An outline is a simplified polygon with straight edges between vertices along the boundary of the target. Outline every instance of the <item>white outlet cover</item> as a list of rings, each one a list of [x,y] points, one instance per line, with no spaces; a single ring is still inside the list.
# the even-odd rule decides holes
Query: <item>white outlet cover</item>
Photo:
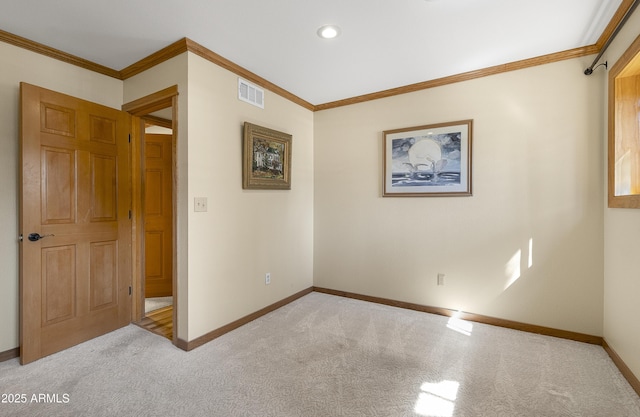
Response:
[[[205,197],[197,197],[195,198],[194,199],[194,211],[197,212],[207,212],[207,198]]]

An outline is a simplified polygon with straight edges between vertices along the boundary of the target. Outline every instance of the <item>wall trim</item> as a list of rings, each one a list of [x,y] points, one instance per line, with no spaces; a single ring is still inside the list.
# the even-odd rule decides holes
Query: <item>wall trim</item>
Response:
[[[636,393],[640,396],[640,381],[622,359],[615,351],[607,342],[606,339],[603,339],[603,347],[610,357],[621,373],[629,383]]]
[[[314,110],[314,105],[278,86],[238,65],[216,53],[188,38],[182,38],[174,43],[123,69],[120,73],[120,78],[125,80],[149,69],[161,63],[185,52],[190,52],[256,84],[301,106],[309,110]]]
[[[21,357],[20,356],[20,349],[21,348],[18,347],[11,349],[3,352],[0,352],[0,362],[3,362],[12,359]]]
[[[286,99],[308,110],[314,111],[316,106],[299,97],[276,85],[248,70],[221,56],[201,45],[189,39],[185,39],[187,45],[188,51],[193,53],[237,75]]]
[[[0,41],[46,56],[64,62],[86,69],[114,78],[120,79],[120,72],[116,70],[107,67],[47,46],[10,33],[0,29]]]
[[[189,39],[185,37],[137,62],[119,71],[92,62],[16,35],[0,30],[0,40],[28,50],[115,78],[125,80],[183,53],[189,51],[307,109],[313,111],[319,111],[427,89],[502,73],[598,53],[611,37],[615,29],[635,0],[623,0],[616,12],[595,44],[591,45],[523,60],[413,84],[317,105],[312,104]]]
[[[205,344],[223,335],[284,306],[314,291],[314,287],[310,287],[288,297],[228,324],[223,326],[193,340],[189,341],[178,339],[176,345],[177,347],[186,351],[189,351]]]
[[[172,120],[150,115],[146,115],[141,117],[145,124],[153,125],[163,127],[169,129],[173,129],[173,122]]]
[[[460,312],[450,309],[423,305],[384,298],[318,287],[313,287],[313,291],[350,298],[423,312],[441,315],[449,317],[454,315],[458,318],[465,320],[533,333],[550,336],[598,345],[603,345],[603,337],[562,330],[541,326],[523,323],[487,316],[464,312]]]
[[[629,9],[632,7],[635,0],[622,0],[620,5],[614,14],[610,21],[597,41],[595,45],[597,46],[599,52],[604,46],[612,37],[613,33],[624,17]]]
[[[322,104],[314,106],[315,111],[319,111],[390,97],[447,85],[503,73],[580,57],[598,53],[598,46],[592,45],[574,49],[513,62],[445,77],[390,89],[354,97]]]
[[[156,66],[187,51],[187,47],[186,38],[183,38],[138,61],[119,71],[119,77],[121,80],[125,80]]]
[[[124,104],[122,105],[121,110],[136,116],[146,116],[155,111],[167,108],[172,107],[174,98],[179,94],[178,86],[174,85],[157,92],[148,95]]]
[[[125,68],[120,71],[120,78],[125,80],[149,69],[161,63],[185,52],[190,52],[256,84],[301,106],[309,110],[314,110],[314,105],[242,67],[216,53],[188,38],[182,38],[174,43]]]

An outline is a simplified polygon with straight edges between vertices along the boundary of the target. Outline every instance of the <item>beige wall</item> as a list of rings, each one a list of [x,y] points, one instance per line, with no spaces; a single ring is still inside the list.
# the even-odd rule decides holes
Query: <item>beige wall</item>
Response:
[[[313,113],[270,92],[266,92],[264,110],[238,100],[237,76],[193,54],[189,54],[188,147],[189,254],[188,258],[189,282],[189,323],[188,336],[191,340],[311,286],[313,277]],[[242,126],[245,121],[287,133],[292,134],[292,190],[242,190]],[[209,212],[193,212],[194,197],[207,197]],[[271,285],[265,285],[264,274],[271,272]]]
[[[602,335],[603,309],[603,261],[602,102],[602,78],[597,75],[585,77],[583,71],[593,57],[575,59],[316,113],[315,118],[315,166],[314,285],[433,306],[442,307],[595,335]],[[386,130],[473,118],[473,197],[419,198],[381,197],[382,132]],[[445,273],[445,286],[437,286],[436,274]]]
[[[0,277],[0,353],[19,346],[18,287],[18,208],[19,124],[19,83],[25,82],[119,109],[122,102],[122,81],[105,76],[0,42],[0,188],[4,194],[0,202],[0,263],[2,270]]]
[[[621,357],[637,378],[640,378],[640,324],[638,318],[638,308],[640,301],[640,209],[627,209],[605,208],[604,225],[605,234],[604,257],[605,262],[604,315],[604,336],[607,342]],[[610,69],[640,33],[640,8],[636,10],[604,55],[601,62],[608,61]],[[606,178],[606,154],[603,158],[603,182]],[[602,146],[606,147],[606,127],[602,132]],[[606,102],[607,96],[603,94],[602,101]],[[603,110],[602,117],[606,121],[606,114]],[[605,79],[603,83],[606,89],[608,83]]]

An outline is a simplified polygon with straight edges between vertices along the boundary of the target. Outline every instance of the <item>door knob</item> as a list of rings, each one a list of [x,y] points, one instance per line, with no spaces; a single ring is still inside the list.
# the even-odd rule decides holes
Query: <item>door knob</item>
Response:
[[[28,235],[28,240],[34,242],[46,237],[54,236],[54,234],[41,235],[37,233],[32,233]]]

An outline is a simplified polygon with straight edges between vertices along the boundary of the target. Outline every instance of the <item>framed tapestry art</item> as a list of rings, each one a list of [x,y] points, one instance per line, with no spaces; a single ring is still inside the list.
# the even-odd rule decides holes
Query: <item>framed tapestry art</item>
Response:
[[[245,122],[243,140],[243,189],[291,189],[291,156],[292,136],[288,134]]]
[[[385,131],[383,135],[384,158],[383,165],[383,196],[472,196],[471,178],[472,120],[458,121]]]

